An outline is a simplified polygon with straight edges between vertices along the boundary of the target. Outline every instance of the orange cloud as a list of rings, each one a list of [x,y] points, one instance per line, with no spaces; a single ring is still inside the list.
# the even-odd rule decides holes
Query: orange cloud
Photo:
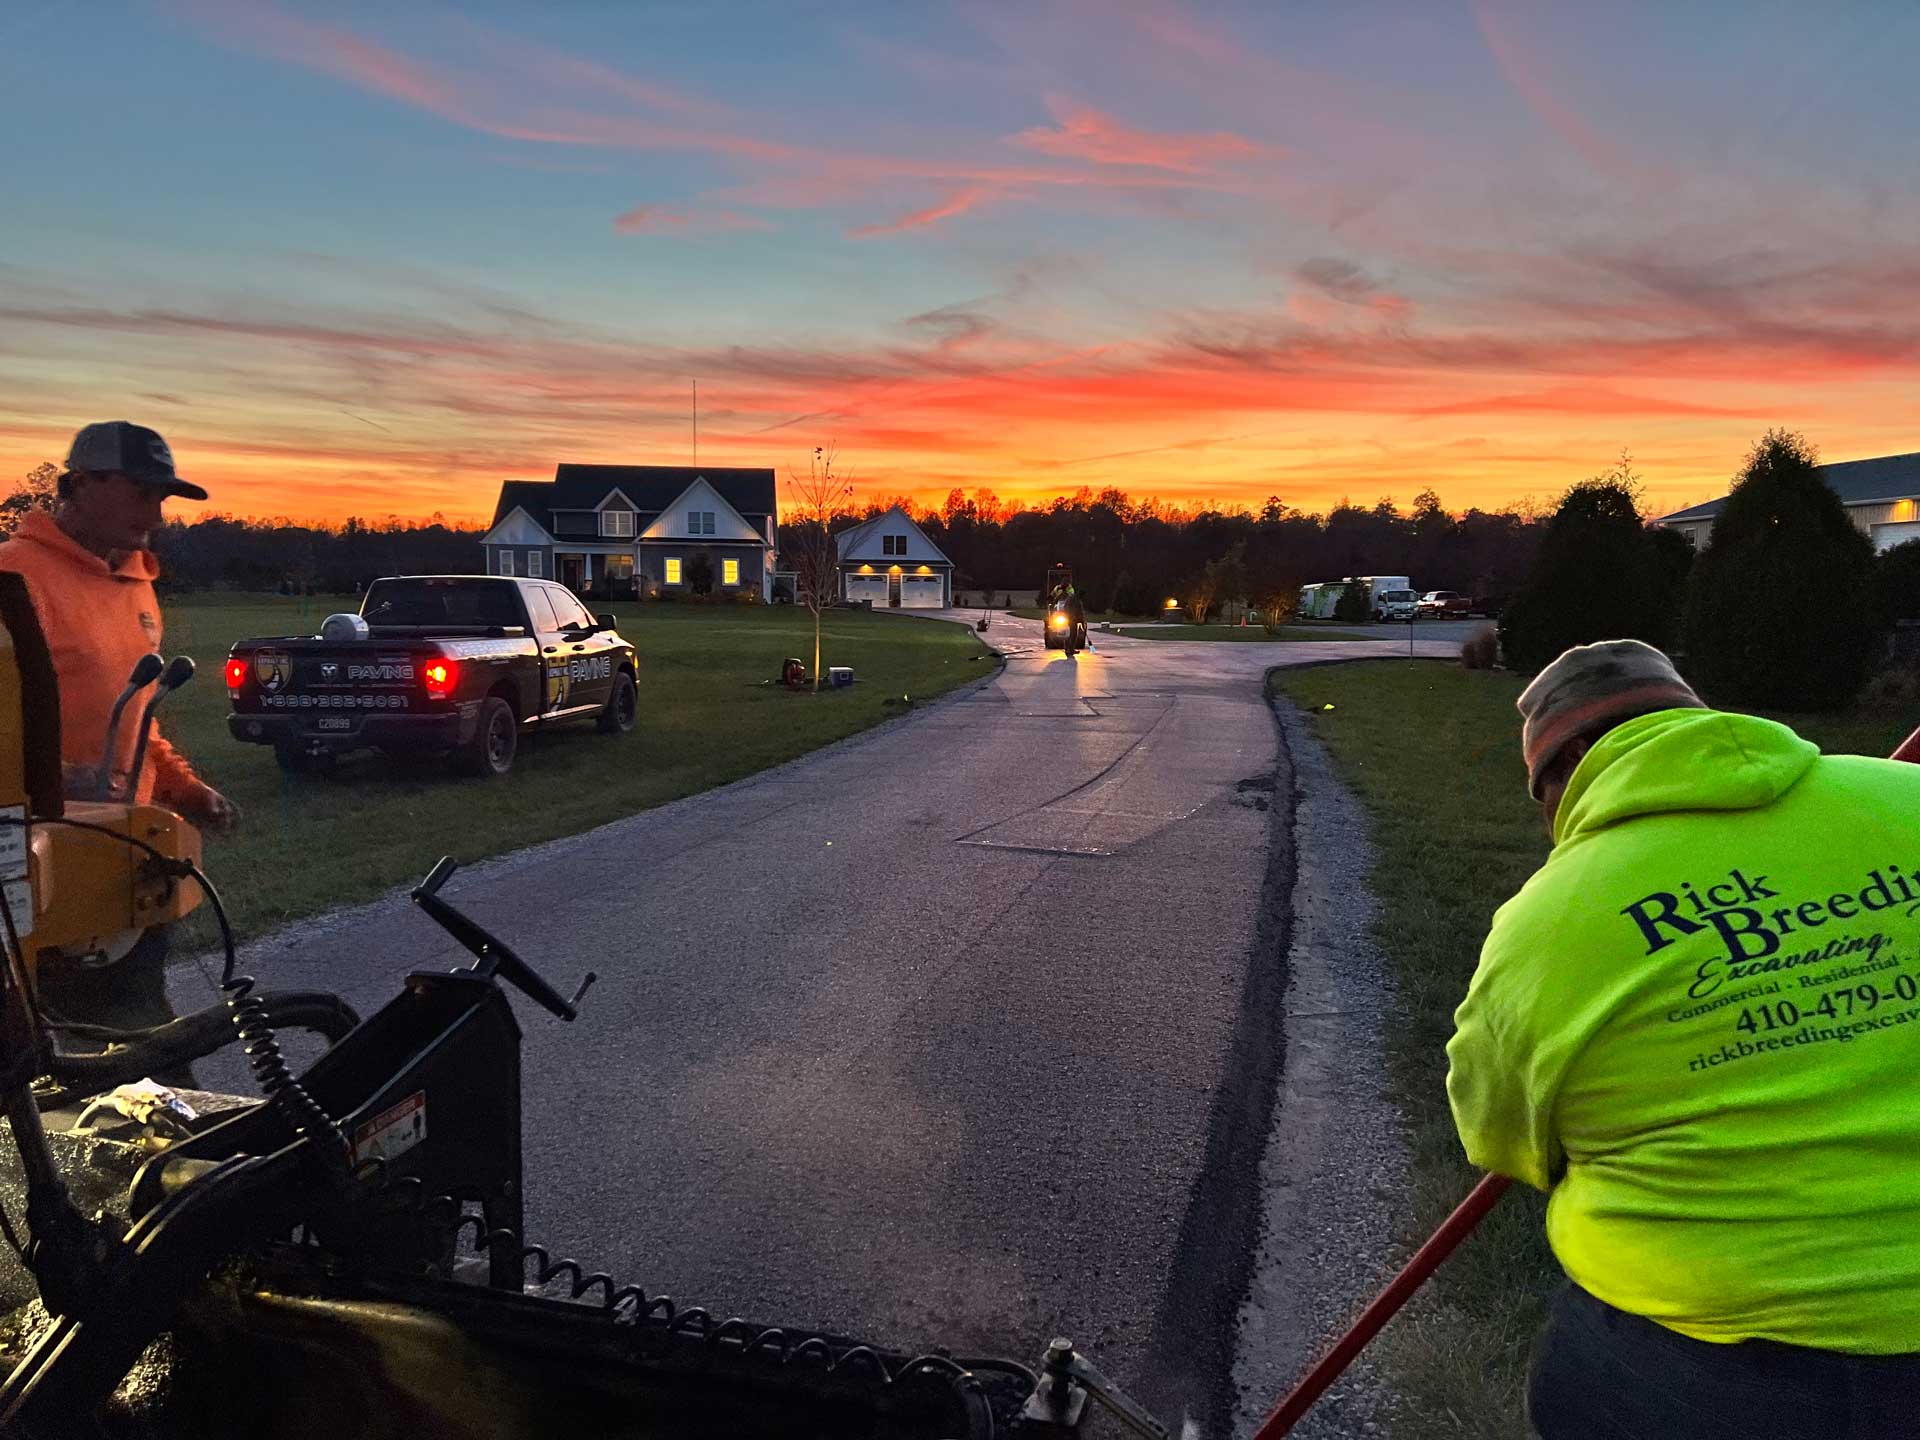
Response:
[[[859,226],[847,231],[851,237],[868,238],[923,228],[971,211],[990,198],[993,193],[984,187],[974,186],[961,188],[932,206],[906,214],[892,221]]]
[[[1012,143],[1040,153],[1105,166],[1135,166],[1199,175],[1210,173],[1219,164],[1275,153],[1271,148],[1230,133],[1186,134],[1142,131],[1125,127],[1112,117],[1091,107],[1050,99],[1049,106],[1058,121],[1057,129],[1031,128],[1012,137]]]
[[[1660,497],[1709,492],[1766,423],[1804,424],[1836,458],[1913,448],[1881,392],[1920,381],[1920,325],[1891,310],[1877,323],[1764,307],[1760,321],[1690,314],[1666,333],[1648,333],[1662,312],[1654,304],[1606,334],[1584,324],[1558,332],[1423,325],[1302,327],[1276,306],[1189,313],[1132,340],[1078,345],[1002,325],[997,311],[1026,307],[1012,296],[931,310],[901,321],[897,336],[860,343],[658,344],[559,323],[485,296],[436,293],[432,319],[372,305],[355,311],[241,300],[206,309],[164,303],[129,308],[0,298],[0,357],[61,355],[66,377],[0,393],[0,476],[60,455],[75,428],[109,410],[155,421],[225,509],[336,520],[349,513],[485,517],[501,479],[540,477],[559,459],[670,463],[685,456],[688,377],[700,377],[703,454],[776,467],[814,443],[833,438],[876,486],[928,496],[987,483],[1009,496],[1044,498],[1063,476],[1174,498],[1228,498],[1285,482],[1288,501],[1320,509],[1344,492],[1410,494],[1431,483],[1455,506],[1551,492],[1631,444]],[[1303,265],[1325,303],[1367,313],[1382,283],[1358,266]],[[193,375],[190,406],[161,399],[152,375]]]

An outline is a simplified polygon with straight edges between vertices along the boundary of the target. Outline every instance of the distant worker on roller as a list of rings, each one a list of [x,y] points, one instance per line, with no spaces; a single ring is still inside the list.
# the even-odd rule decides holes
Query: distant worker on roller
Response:
[[[1045,632],[1045,648],[1063,648],[1070,654],[1087,648],[1087,626],[1084,606],[1075,588],[1070,567],[1056,565],[1049,570],[1044,595],[1046,607]]]

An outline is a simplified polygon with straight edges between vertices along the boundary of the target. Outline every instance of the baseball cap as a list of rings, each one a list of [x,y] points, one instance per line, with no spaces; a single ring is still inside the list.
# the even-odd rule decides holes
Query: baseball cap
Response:
[[[66,464],[68,472],[122,473],[145,487],[162,490],[167,495],[203,501],[209,498],[206,490],[177,476],[169,447],[157,431],[125,421],[90,423],[75,435]]]
[[[1571,739],[1600,732],[1633,717],[1665,709],[1706,707],[1663,652],[1643,642],[1624,638],[1569,648],[1541,672],[1516,701],[1523,720],[1522,743],[1532,797],[1540,800],[1542,779],[1549,765]]]

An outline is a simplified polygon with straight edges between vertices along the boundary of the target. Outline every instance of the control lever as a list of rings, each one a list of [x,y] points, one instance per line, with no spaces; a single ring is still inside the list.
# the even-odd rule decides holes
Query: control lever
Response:
[[[123,712],[133,696],[160,676],[165,664],[158,654],[146,653],[135,663],[125,687],[112,707],[105,735],[104,749],[92,798],[103,801],[112,799],[114,763],[118,754],[118,739]]]
[[[153,730],[157,708],[175,690],[189,682],[195,674],[195,662],[189,657],[181,654],[167,664],[152,696],[143,710],[140,734],[129,773],[125,795],[129,803],[136,802],[148,744]]]
[[[452,857],[443,857],[410,896],[421,909],[476,957],[476,963],[466,971],[489,979],[496,976],[511,983],[545,1009],[567,1022],[577,1019],[579,1003],[598,975],[588,970],[571,1000],[563,999],[544,978],[514,952],[511,947],[438,896],[438,892],[459,867]]]

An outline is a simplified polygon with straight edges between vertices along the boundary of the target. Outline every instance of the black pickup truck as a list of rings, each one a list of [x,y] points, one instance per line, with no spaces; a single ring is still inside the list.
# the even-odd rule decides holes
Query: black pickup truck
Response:
[[[328,770],[340,755],[369,747],[391,755],[446,755],[463,774],[500,777],[511,769],[521,733],[571,720],[594,719],[605,734],[630,732],[637,719],[637,657],[607,614],[595,618],[561,585],[534,579],[458,575],[383,578],[370,585],[358,614],[329,617],[322,636],[246,639],[232,646],[224,673],[231,702],[230,731],[240,741],[273,746],[282,767],[300,773]]]

